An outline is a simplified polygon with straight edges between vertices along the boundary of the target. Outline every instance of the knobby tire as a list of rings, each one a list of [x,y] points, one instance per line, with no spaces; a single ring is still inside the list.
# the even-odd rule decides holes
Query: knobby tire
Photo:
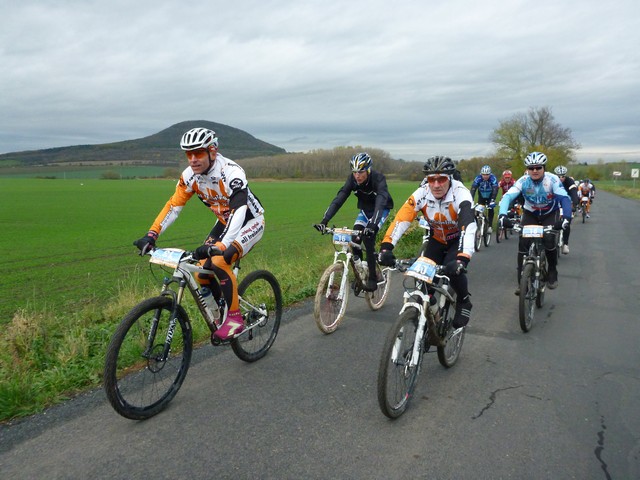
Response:
[[[348,278],[344,288],[341,292],[342,276],[348,276],[348,268],[340,261],[329,266],[322,275],[317,288],[314,304],[314,317],[316,324],[321,331],[326,334],[332,333],[336,330],[343,319],[347,308],[349,291]]]
[[[377,388],[379,406],[383,414],[392,419],[399,417],[405,412],[416,385],[422,361],[426,331],[419,347],[419,358],[417,364],[413,367],[409,366],[415,340],[419,316],[418,310],[414,308],[408,308],[397,319],[389,331],[385,340],[379,366]]]
[[[534,316],[535,304],[537,293],[533,287],[535,276],[535,269],[534,265],[529,263],[524,265],[520,282],[519,309],[519,320],[522,331],[526,333],[530,330]]]
[[[148,299],[135,306],[122,320],[112,337],[107,350],[103,375],[105,392],[110,403],[116,412],[126,418],[137,420],[144,420],[157,414],[165,408],[178,392],[186,376],[189,367],[192,351],[192,332],[187,313],[181,306],[177,306],[176,314],[177,322],[171,340],[170,353],[165,360],[162,356],[172,315],[173,299],[167,296],[161,296]],[[153,318],[159,319],[155,334],[150,334]],[[147,341],[151,337],[151,346]]]
[[[254,362],[265,356],[273,344],[278,333],[281,320],[283,306],[281,289],[277,280],[273,274],[265,270],[257,270],[249,273],[240,283],[238,287],[238,293],[240,297],[240,309],[244,319],[246,328],[245,332],[234,338],[231,343],[232,349],[238,358],[247,362]]]

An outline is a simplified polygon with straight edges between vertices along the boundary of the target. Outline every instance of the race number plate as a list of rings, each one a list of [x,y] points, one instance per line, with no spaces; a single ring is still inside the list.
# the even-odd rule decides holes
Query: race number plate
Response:
[[[351,233],[348,233],[344,231],[339,230],[335,230],[333,234],[333,243],[337,245],[344,245],[348,246],[351,240]]]
[[[419,257],[409,268],[405,273],[405,275],[413,277],[428,283],[431,283],[436,273],[436,267],[435,263],[431,260],[425,257]]]
[[[529,238],[539,238],[543,237],[544,231],[544,227],[540,225],[525,225],[522,229],[522,237]]]
[[[476,212],[481,213],[483,213],[485,209],[485,206],[481,204],[477,204],[475,208]]]
[[[185,252],[184,250],[173,248],[168,248],[166,249],[157,249],[152,253],[151,257],[150,262],[153,263],[170,267],[174,268],[177,267],[181,259]]]
[[[419,227],[423,228],[424,229],[430,229],[430,227],[429,223],[425,218],[421,216],[419,219]]]

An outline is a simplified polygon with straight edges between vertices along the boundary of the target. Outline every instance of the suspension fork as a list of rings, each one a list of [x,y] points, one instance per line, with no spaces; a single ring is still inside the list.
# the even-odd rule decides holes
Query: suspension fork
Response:
[[[186,280],[183,278],[179,280],[179,289],[178,293],[167,287],[173,280],[165,279],[161,295],[166,296],[170,296],[172,300],[171,317],[164,342],[162,352],[160,356],[157,360],[164,361],[168,358],[170,353],[172,340],[178,320],[178,307],[186,285]],[[147,339],[147,345],[142,357],[150,358],[154,347],[154,341],[156,337],[160,320],[162,309],[156,310]]]

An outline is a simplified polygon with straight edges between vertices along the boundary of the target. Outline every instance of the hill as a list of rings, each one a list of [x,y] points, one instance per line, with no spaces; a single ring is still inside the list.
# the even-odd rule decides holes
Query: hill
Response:
[[[180,139],[184,132],[195,127],[205,127],[214,130],[218,135],[221,153],[229,158],[236,159],[261,156],[268,156],[287,153],[284,149],[260,140],[242,130],[222,124],[201,120],[199,121],[186,121],[171,126],[155,134],[138,139],[97,145],[83,145],[10,153],[0,155],[0,167],[3,163],[19,166],[30,166],[60,164],[80,164],[84,165],[116,163],[139,164],[172,165],[183,159],[179,147]]]

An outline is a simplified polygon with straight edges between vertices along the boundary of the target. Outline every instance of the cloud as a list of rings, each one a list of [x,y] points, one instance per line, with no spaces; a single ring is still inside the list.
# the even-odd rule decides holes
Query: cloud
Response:
[[[241,128],[264,140],[295,152],[350,144],[382,148],[398,158],[417,159],[439,152],[459,159],[492,152],[489,136],[500,120],[537,106],[550,106],[559,124],[570,128],[583,148],[577,155],[585,160],[639,158],[640,68],[639,39],[635,1],[625,0],[604,4],[592,0],[488,2],[457,0],[442,2],[324,1],[296,2],[275,1],[202,2],[196,5],[155,2],[45,2],[28,0],[4,8],[0,23],[0,112],[0,152],[131,139],[149,135],[180,121],[203,118]]]

